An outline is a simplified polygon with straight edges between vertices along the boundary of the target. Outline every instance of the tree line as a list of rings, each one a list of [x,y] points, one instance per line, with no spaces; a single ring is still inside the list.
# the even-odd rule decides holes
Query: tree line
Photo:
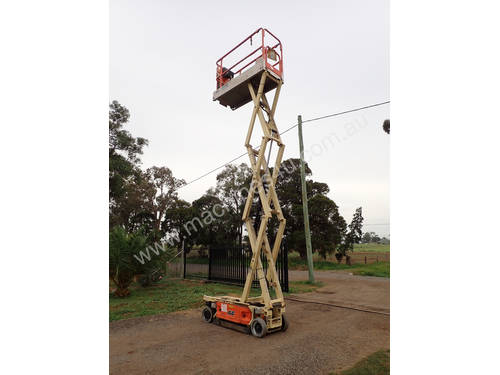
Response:
[[[364,243],[380,243],[387,244],[391,241],[387,238],[378,236],[375,232],[371,231],[372,232],[365,232],[362,237],[361,242]]]
[[[196,246],[240,247],[248,249],[248,239],[241,219],[252,177],[252,170],[247,164],[227,165],[216,177],[216,185],[191,203],[179,198],[178,191],[186,182],[174,176],[167,166],[154,166],[143,170],[140,158],[149,140],[134,136],[125,128],[130,118],[129,110],[114,100],[109,107],[109,216],[110,238],[110,278],[118,286],[117,295],[127,295],[133,275],[139,273],[146,275],[145,286],[154,279],[154,274],[183,243],[186,253]],[[327,196],[330,190],[327,183],[312,180],[312,172],[306,162],[305,169],[313,251],[324,257],[334,254],[339,262],[345,257],[348,264],[354,244],[362,241],[362,209],[358,207],[349,225],[340,214],[337,204]],[[291,158],[283,162],[280,169],[276,189],[284,216],[287,220],[283,244],[290,250],[297,251],[305,260],[306,252],[301,193],[300,159]],[[256,193],[251,209],[251,218],[259,225],[262,209]],[[141,263],[137,255],[147,247],[153,249],[147,262]],[[276,234],[278,226],[277,218],[269,221],[268,232],[271,238]],[[160,243],[161,251],[155,251]]]

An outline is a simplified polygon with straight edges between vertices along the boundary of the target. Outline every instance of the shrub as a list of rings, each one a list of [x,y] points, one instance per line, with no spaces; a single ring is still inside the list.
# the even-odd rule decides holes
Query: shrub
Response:
[[[129,287],[133,280],[135,274],[137,274],[140,264],[133,256],[137,254],[147,246],[147,238],[139,231],[128,234],[124,228],[117,226],[110,231],[109,238],[109,278],[113,281],[117,288],[114,292],[116,296],[123,297],[130,295]]]

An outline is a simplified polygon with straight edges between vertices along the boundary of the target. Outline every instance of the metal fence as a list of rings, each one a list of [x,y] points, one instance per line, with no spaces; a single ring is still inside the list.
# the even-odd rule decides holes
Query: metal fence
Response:
[[[251,251],[239,248],[221,248],[215,247],[209,249],[206,255],[200,251],[197,255],[192,254],[191,256],[184,254],[184,278],[199,278],[239,285],[244,286],[249,269],[252,254]],[[288,271],[288,254],[286,249],[282,247],[278,254],[276,265],[279,280],[283,291],[289,292]],[[261,259],[265,273],[267,272],[268,264],[265,254],[261,254]],[[258,281],[254,278],[252,287],[259,287]]]
[[[209,279],[209,248],[202,248],[200,249],[191,249],[189,252],[185,251],[183,255],[183,278],[200,279]]]

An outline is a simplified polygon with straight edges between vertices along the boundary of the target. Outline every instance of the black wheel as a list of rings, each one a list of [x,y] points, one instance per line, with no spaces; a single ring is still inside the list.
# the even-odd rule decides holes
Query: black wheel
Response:
[[[264,320],[260,318],[255,318],[252,322],[250,326],[252,335],[256,337],[260,338],[264,337],[267,333],[267,326]]]
[[[289,325],[289,323],[285,316],[284,312],[282,315],[282,322],[281,331],[286,331],[288,329]]]
[[[214,317],[214,316],[213,312],[211,308],[207,306],[205,306],[202,311],[202,318],[205,322],[210,323],[213,321]]]

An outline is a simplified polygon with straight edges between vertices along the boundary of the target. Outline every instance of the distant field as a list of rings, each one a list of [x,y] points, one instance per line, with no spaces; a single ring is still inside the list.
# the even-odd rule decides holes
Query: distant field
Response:
[[[390,244],[365,243],[367,244],[354,244],[354,253],[351,255],[355,256],[357,252],[358,253],[390,253]],[[188,263],[193,264],[209,264],[208,256],[202,258],[198,256],[198,251],[193,251],[187,255]],[[320,260],[319,254],[314,254],[314,259]],[[291,251],[288,256],[290,256],[296,252]],[[176,261],[181,261],[180,256]],[[334,259],[332,255],[332,261]]]
[[[365,243],[367,244],[355,244],[354,247],[354,252],[390,252],[390,244]]]
[[[366,264],[390,261],[390,244],[366,243],[368,244],[355,244],[353,253],[350,252],[352,264],[368,263]],[[314,263],[332,262],[337,263],[336,259],[333,254],[327,255],[326,259],[322,258],[318,253],[313,253],[313,259]],[[291,251],[288,255],[289,263],[293,267],[295,263],[305,263],[305,260],[301,262],[300,260],[296,261],[294,260],[300,258],[299,253],[295,251]],[[341,262],[345,264],[345,257]]]
[[[390,277],[390,262],[382,262],[365,264],[361,263],[354,263],[350,266],[344,263],[340,264],[335,261],[323,260],[314,261],[314,270],[350,270],[354,275],[385,277]],[[289,259],[289,270],[307,270],[307,262],[299,257],[294,257]]]

